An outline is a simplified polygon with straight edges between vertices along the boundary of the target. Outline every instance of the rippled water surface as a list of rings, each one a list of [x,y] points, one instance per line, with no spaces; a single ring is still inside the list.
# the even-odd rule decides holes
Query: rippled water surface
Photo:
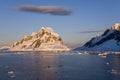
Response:
[[[57,52],[59,53],[53,52],[10,52],[8,53],[0,53],[0,80],[120,80],[120,55],[111,53],[106,55],[96,55],[99,53],[89,54],[89,52],[85,53],[81,52],[74,53],[76,52]]]

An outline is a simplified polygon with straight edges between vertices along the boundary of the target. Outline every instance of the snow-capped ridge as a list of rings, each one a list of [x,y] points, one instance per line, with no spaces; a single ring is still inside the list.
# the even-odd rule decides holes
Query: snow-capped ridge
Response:
[[[30,35],[33,36],[34,36],[38,33],[34,32]]]
[[[47,31],[51,32],[55,32],[54,31],[51,27],[45,27],[47,28],[43,27],[38,31],[40,32],[42,30],[49,32]]]
[[[50,27],[45,27],[47,28],[43,27],[39,30],[39,33],[45,33],[43,32],[48,33],[49,33],[56,36],[59,36],[59,34],[58,34]]]
[[[116,23],[116,24],[112,26],[112,29],[116,30],[120,30],[120,23]]]

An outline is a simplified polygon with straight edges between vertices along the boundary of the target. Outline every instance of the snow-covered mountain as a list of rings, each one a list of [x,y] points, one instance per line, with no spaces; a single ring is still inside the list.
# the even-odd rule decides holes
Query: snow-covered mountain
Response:
[[[47,28],[43,27],[42,27],[39,32],[35,33],[35,32],[28,36],[26,36],[19,41],[14,43],[10,46],[10,50],[13,51],[30,51],[28,50],[33,51],[33,50],[38,51],[44,51],[48,50],[46,51],[50,50],[49,51],[55,50],[59,51],[57,50],[61,51],[65,51],[70,50],[67,46],[64,45],[62,40],[59,34],[55,33],[52,28],[48,27]]]
[[[9,50],[10,47],[8,46],[2,46],[4,47],[0,47],[0,51],[5,51]]]
[[[117,23],[110,28],[111,29],[106,29],[103,34],[102,34],[98,36],[98,35],[94,37],[89,41],[86,43],[81,47],[76,48],[75,50],[100,50],[115,51],[120,51],[120,23]]]

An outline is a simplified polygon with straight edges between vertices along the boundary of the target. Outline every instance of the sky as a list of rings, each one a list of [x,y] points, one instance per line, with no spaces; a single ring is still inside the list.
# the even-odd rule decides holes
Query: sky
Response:
[[[0,46],[7,45],[9,45],[19,40],[25,36],[25,35],[29,35],[33,32],[38,32],[41,27],[50,27],[54,29],[55,31],[56,32],[60,34],[64,42],[64,43],[72,45],[73,44],[83,44],[89,40],[94,36],[97,34],[101,34],[103,30],[107,29],[105,28],[110,28],[113,24],[118,23],[120,22],[120,4],[119,6],[120,0],[0,0]]]

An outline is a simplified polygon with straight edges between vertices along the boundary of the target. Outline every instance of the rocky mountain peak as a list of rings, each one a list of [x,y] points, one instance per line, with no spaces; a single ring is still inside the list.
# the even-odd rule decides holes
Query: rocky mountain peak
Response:
[[[48,27],[44,28],[46,27],[42,27],[39,32],[35,33],[34,31],[30,36],[26,36],[19,41],[12,44],[10,48],[13,49],[41,49],[46,46],[47,47],[43,49],[47,49],[48,46],[53,45],[51,46],[55,48],[57,46],[53,46],[57,44],[58,49],[59,47],[63,48],[61,47],[68,49],[67,47],[63,45],[63,42],[59,34],[55,32],[52,28]]]

